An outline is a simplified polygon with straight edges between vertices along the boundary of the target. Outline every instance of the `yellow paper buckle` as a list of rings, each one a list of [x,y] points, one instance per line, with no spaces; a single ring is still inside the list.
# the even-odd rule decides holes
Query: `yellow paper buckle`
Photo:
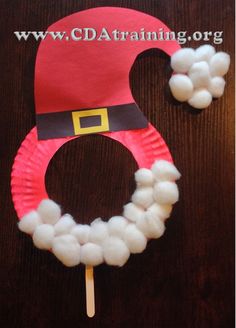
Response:
[[[85,110],[81,110],[74,112],[72,112],[72,117],[75,135],[88,134],[109,131],[109,127],[108,116],[107,108],[98,108],[100,109]],[[92,116],[100,116],[101,118],[101,125],[97,126],[85,127],[81,127],[80,120],[80,118],[85,117],[89,117]]]

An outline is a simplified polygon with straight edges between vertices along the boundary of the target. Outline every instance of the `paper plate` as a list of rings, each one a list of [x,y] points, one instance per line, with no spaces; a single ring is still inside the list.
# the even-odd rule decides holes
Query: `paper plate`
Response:
[[[14,161],[11,177],[11,189],[14,206],[19,219],[32,210],[36,209],[42,199],[48,198],[45,186],[45,176],[48,165],[51,159],[59,148],[67,142],[80,136],[56,139],[42,140],[38,140],[36,127],[34,127],[25,138],[20,147]],[[163,159],[172,162],[172,158],[168,148],[161,136],[151,124],[145,129],[124,131],[105,133],[100,133],[119,142],[130,150],[140,168],[150,168],[154,161],[158,159]]]

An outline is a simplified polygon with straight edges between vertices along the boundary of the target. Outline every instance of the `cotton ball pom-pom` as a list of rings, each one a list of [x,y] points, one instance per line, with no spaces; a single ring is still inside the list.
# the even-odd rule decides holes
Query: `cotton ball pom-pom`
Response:
[[[192,82],[188,76],[181,74],[173,74],[169,81],[169,85],[173,96],[174,98],[181,102],[187,101],[192,95],[193,91],[193,86]]]
[[[19,229],[23,232],[27,233],[28,234],[33,234],[33,233],[38,225],[42,224],[42,221],[39,215],[36,211],[32,211],[30,212],[21,218],[20,222],[18,224]]]
[[[78,242],[83,245],[84,244],[88,242],[89,238],[90,231],[91,229],[89,225],[82,224],[78,224],[69,232],[74,236],[75,236]]]
[[[100,246],[93,243],[87,243],[81,247],[81,252],[80,250],[81,255],[80,262],[86,265],[92,266],[96,266],[102,263],[103,261],[103,252],[101,247]]]
[[[181,176],[180,172],[177,169],[173,164],[167,161],[163,160],[158,160],[156,161],[155,161],[151,168],[156,180],[159,181],[174,181],[180,178]]]
[[[80,262],[80,246],[77,241],[75,237],[70,234],[66,234],[68,235],[62,235],[54,238],[52,246],[52,251],[55,256],[66,266],[71,267],[79,264]]]
[[[149,207],[147,211],[149,213],[151,213],[156,217],[161,219],[164,220],[170,217],[170,216],[172,209],[172,205],[168,204],[163,204],[161,205],[156,203]]]
[[[171,57],[171,66],[174,71],[178,73],[186,73],[195,61],[195,52],[193,49],[189,48],[184,48],[175,52]]]
[[[136,221],[141,217],[143,216],[144,212],[145,211],[141,208],[137,206],[131,202],[124,206],[123,216],[131,221],[135,222]]]
[[[211,59],[209,63],[211,75],[214,77],[215,76],[224,76],[228,71],[230,64],[230,57],[227,53],[223,52],[217,52]]]
[[[69,233],[72,228],[76,225],[75,221],[74,221],[72,216],[69,214],[64,214],[55,225],[54,227],[56,236],[57,235],[60,235]]]
[[[141,168],[135,172],[135,180],[138,186],[152,186],[154,181],[154,178],[152,173],[151,170],[145,168]]]
[[[137,228],[135,224],[129,224],[126,229],[125,232],[124,236],[124,240],[131,253],[135,253],[134,254],[143,252],[146,247],[147,243],[147,240],[143,233],[138,229]]]
[[[137,228],[148,238],[152,238],[156,239],[160,237],[164,234],[165,228],[165,226],[162,220],[156,217],[151,213],[146,213],[145,216],[138,220],[136,226],[137,224]]]
[[[61,210],[59,206],[53,201],[49,199],[45,199],[44,201],[43,199],[39,205],[37,210],[41,218],[44,223],[53,224],[54,224],[60,219],[61,215]]]
[[[211,93],[214,98],[218,98],[222,96],[224,92],[225,85],[225,81],[224,78],[218,76],[211,78],[210,84],[208,89],[210,93]]]
[[[130,254],[129,250],[123,240],[120,239],[116,237],[111,236],[106,239],[103,244],[103,252],[104,258],[107,264],[121,267],[122,266],[126,263],[130,255]]]
[[[147,208],[153,203],[153,188],[151,187],[141,187],[137,189],[136,189],[134,193],[131,198],[133,203],[138,206],[140,206],[146,209]]]
[[[189,104],[193,107],[199,109],[203,109],[207,107],[211,104],[212,100],[212,96],[210,92],[205,89],[201,89],[194,91],[193,95],[188,101]]]
[[[121,216],[113,216],[115,217],[111,217],[108,222],[108,230],[110,235],[122,238],[124,233],[124,231],[128,223],[127,219]]]
[[[173,182],[165,181],[161,182],[159,182],[155,184],[154,189],[154,198],[158,204],[173,204],[177,202],[179,198],[179,194],[177,185]]]
[[[91,228],[89,236],[89,241],[90,241],[96,244],[102,244],[104,240],[108,237],[108,226],[107,222],[103,222],[100,218],[96,219],[91,223]]]
[[[199,88],[206,87],[209,85],[210,81],[210,72],[208,63],[204,61],[199,62],[195,63],[194,63],[191,67],[188,73],[188,75],[192,82],[195,88]]]
[[[54,237],[54,227],[51,225],[47,224],[43,224],[38,226],[37,226],[35,230],[32,239],[33,237],[33,242],[36,247],[40,249],[44,249],[48,250],[51,248]]]
[[[212,46],[207,44],[199,47],[195,50],[196,60],[198,62],[202,61],[206,61],[209,62],[211,58],[215,53],[215,48]]]

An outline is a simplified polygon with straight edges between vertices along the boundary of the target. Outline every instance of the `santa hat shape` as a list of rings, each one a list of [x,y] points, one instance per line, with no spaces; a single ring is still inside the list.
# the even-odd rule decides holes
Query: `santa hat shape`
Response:
[[[138,11],[124,8],[100,7],[78,12],[62,19],[53,24],[47,29],[47,33],[59,31],[67,32],[62,40],[54,40],[49,35],[41,43],[38,50],[35,69],[35,96],[36,114],[39,139],[47,139],[87,133],[127,130],[147,127],[148,123],[136,104],[131,92],[129,82],[129,72],[137,56],[142,52],[151,48],[159,48],[170,56],[181,47],[175,40],[153,40],[137,41],[129,36],[133,33],[138,32],[139,36],[144,32],[160,31],[169,32],[168,27],[158,19]],[[79,40],[86,28],[90,28],[97,32],[97,38],[105,29],[111,39],[109,41],[104,38],[99,41],[96,37],[93,41]],[[119,31],[129,32],[129,35],[125,41],[114,39],[114,31]],[[71,36],[75,36],[77,40],[73,40]],[[92,109],[99,109],[88,112]],[[94,36],[94,31],[90,36]]]

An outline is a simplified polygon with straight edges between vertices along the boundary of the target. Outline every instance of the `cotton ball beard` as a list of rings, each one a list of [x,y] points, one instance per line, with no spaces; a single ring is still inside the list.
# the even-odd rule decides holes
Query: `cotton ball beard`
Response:
[[[129,250],[124,241],[116,237],[111,236],[106,239],[103,244],[103,252],[104,258],[107,264],[121,267],[122,266],[126,263],[130,255],[130,254]]]
[[[195,50],[196,62],[204,61],[209,62],[211,58],[215,53],[215,48],[213,46],[209,45],[206,44],[199,47]]]
[[[124,206],[123,216],[129,220],[133,222],[137,221],[139,218],[143,216],[144,212],[144,210],[138,206],[137,206],[131,202],[125,205]]]
[[[91,228],[89,225],[81,224],[77,224],[73,229],[72,227],[71,234],[76,237],[77,241],[82,245],[88,242],[89,240],[89,236]]]
[[[134,254],[143,252],[146,247],[147,243],[147,240],[143,233],[139,230],[138,229],[135,224],[129,224],[126,229],[124,235],[124,240],[131,253],[133,253]]]
[[[52,251],[53,253],[65,266],[70,267],[77,265],[80,263],[80,246],[77,241],[75,237],[70,234],[65,235],[59,236],[54,238],[52,245]]]
[[[107,222],[103,222],[99,217],[98,219],[96,219],[91,223],[91,227],[89,237],[89,241],[96,244],[102,244],[104,241],[108,236],[108,226]]]
[[[140,187],[136,189],[131,199],[134,204],[141,207],[145,208],[145,209],[149,207],[153,202],[153,188],[151,187]]]
[[[59,206],[53,201],[49,199],[46,199],[41,201],[37,209],[37,211],[39,214],[41,218],[44,223],[53,224],[54,224],[60,219],[61,215],[61,210]]]
[[[33,234],[37,226],[38,226],[43,223],[37,211],[31,211],[31,212],[22,217],[19,223],[18,222],[18,226],[21,231],[31,235]]]
[[[228,71],[230,64],[230,57],[227,53],[223,52],[217,52],[211,59],[209,63],[210,69],[210,70],[212,77],[217,76],[224,76]]]
[[[68,214],[64,214],[55,225],[54,227],[56,236],[57,235],[60,235],[69,233],[72,228],[76,225],[75,221],[74,221],[72,216]]]
[[[174,181],[180,178],[181,176],[180,172],[177,169],[173,164],[167,161],[163,160],[158,160],[156,161],[155,161],[151,168],[152,171],[156,181]]]
[[[173,204],[177,202],[179,198],[179,194],[177,185],[173,182],[165,181],[161,182],[159,182],[155,184],[154,189],[154,198],[158,204]]]
[[[152,186],[154,182],[154,178],[152,173],[149,169],[143,168],[141,168],[135,172],[135,180],[138,186]]]
[[[124,233],[126,226],[127,228],[128,223],[127,219],[121,216],[113,216],[115,217],[111,217],[108,222],[108,229],[109,233],[111,236],[115,236],[121,238],[123,238]]]
[[[103,261],[103,254],[102,249],[100,246],[93,243],[87,243],[81,247],[81,258],[80,260],[83,264],[91,266],[96,266],[102,263]]]
[[[138,229],[148,238],[151,239],[155,239],[159,238],[163,235],[165,230],[165,226],[162,220],[157,217],[152,213],[146,211],[145,216],[144,216],[138,220],[136,224]]]
[[[51,248],[55,233],[54,230],[53,226],[48,224],[44,224],[37,226],[35,230],[32,239],[33,237],[33,242],[36,247],[40,249],[48,250]]]

